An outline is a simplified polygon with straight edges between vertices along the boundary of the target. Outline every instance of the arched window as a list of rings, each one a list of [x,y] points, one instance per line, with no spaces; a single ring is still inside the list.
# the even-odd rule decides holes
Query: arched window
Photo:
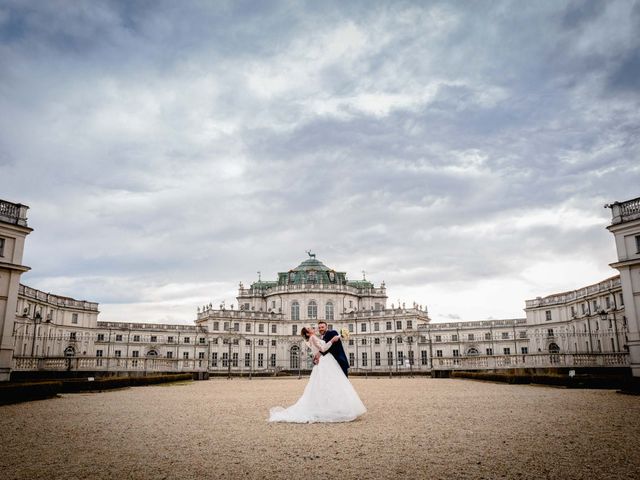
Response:
[[[328,301],[325,306],[325,319],[328,320],[334,320],[334,307],[332,302]]]
[[[467,356],[475,356],[479,355],[479,353],[478,349],[474,347],[470,347],[467,351]]]
[[[291,320],[299,320],[300,318],[300,307],[298,302],[294,301],[291,305]]]
[[[290,350],[290,368],[293,369],[298,369],[300,366],[300,349],[297,345],[293,345]]]
[[[157,357],[158,355],[158,354],[156,350],[152,349],[151,351],[150,349],[148,353],[147,351],[147,356],[150,357]]]
[[[311,319],[317,319],[317,305],[315,301],[311,300],[308,304],[308,318]]]
[[[550,353],[555,354],[556,354],[560,352],[560,350],[559,346],[555,343],[551,343],[548,348]]]
[[[73,346],[69,346],[65,348],[64,353],[65,356],[75,356],[75,350]]]

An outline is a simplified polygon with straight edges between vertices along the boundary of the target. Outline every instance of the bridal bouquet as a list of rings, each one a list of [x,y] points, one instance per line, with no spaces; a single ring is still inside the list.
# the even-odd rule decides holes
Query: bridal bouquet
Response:
[[[342,328],[340,332],[341,339],[348,340],[350,334],[347,328]]]

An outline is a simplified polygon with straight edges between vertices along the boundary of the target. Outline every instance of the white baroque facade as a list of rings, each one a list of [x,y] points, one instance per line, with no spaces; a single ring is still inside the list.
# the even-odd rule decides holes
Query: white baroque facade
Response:
[[[11,352],[11,358],[6,367],[22,374],[55,371],[94,374],[173,372],[196,372],[214,374],[275,374],[282,371],[299,372],[312,368],[311,358],[298,333],[303,326],[325,321],[334,329],[347,329],[352,334],[344,346],[354,373],[372,374],[422,371],[566,367],[627,367],[635,345],[640,348],[637,319],[626,318],[639,310],[640,281],[633,284],[640,259],[640,222],[617,224],[608,227],[615,233],[620,259],[614,265],[622,274],[579,289],[525,301],[526,318],[438,323],[431,323],[425,306],[388,305],[385,284],[375,285],[366,279],[351,281],[344,272],[327,267],[312,254],[295,268],[279,273],[274,280],[259,279],[246,287],[240,283],[235,305],[215,307],[211,304],[196,308],[194,325],[176,325],[99,321],[98,304],[43,292],[18,283],[18,275],[0,275],[0,284],[8,294],[4,298],[9,309],[13,287],[15,311],[12,321],[4,322],[3,351]],[[0,215],[0,240],[16,229],[13,225],[7,226]],[[13,271],[23,271],[20,258],[14,261]],[[30,230],[25,224],[18,238],[23,240]],[[634,311],[627,311],[630,297]]]

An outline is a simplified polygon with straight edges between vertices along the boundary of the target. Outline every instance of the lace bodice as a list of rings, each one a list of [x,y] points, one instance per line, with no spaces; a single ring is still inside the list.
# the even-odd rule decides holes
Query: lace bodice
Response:
[[[322,340],[318,337],[313,334],[309,339],[308,344],[312,351],[314,355],[319,352],[325,352],[331,347],[332,343],[327,343]]]

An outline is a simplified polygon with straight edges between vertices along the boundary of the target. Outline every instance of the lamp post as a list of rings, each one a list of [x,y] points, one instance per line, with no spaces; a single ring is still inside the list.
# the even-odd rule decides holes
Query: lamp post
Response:
[[[35,357],[35,345],[37,330],[37,325],[41,323],[42,317],[40,312],[35,312],[33,317],[34,327],[33,338],[32,342],[31,357]]]

